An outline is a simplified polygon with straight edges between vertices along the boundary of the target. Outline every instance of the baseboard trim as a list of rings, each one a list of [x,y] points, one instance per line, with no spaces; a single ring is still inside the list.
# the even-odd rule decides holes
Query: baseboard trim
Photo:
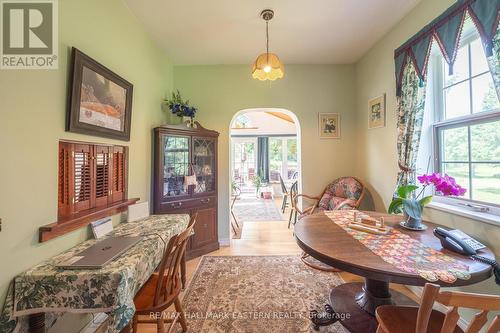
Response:
[[[219,242],[220,246],[230,246],[230,239],[228,238],[223,238],[218,240],[220,241]]]
[[[406,286],[408,289],[418,296],[418,298],[421,298],[423,293],[423,287],[413,286]],[[440,303],[436,302],[433,307],[434,309],[443,313],[449,312],[450,308]],[[461,329],[465,331],[465,330],[468,326],[469,322],[462,317],[461,316],[458,322],[458,325]]]

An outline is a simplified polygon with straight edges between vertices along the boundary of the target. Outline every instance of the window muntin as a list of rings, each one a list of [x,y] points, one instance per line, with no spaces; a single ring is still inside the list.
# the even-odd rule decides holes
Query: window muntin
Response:
[[[436,121],[434,125],[435,137],[435,170],[453,176],[461,186],[468,190],[463,199],[489,204],[500,204],[500,105],[481,42],[476,34],[470,34],[464,38],[453,68],[453,74],[449,75],[448,66],[440,54],[435,64],[440,67],[441,74],[435,75],[435,92],[438,97],[435,102]]]

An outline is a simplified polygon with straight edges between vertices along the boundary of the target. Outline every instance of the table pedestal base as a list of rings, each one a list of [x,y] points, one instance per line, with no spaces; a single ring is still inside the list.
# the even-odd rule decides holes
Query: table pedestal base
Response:
[[[325,315],[313,316],[312,320],[316,330],[320,326],[324,326],[334,323],[338,321],[352,333],[375,333],[378,325],[375,316],[375,311],[378,306],[394,304],[397,305],[410,305],[417,306],[417,304],[409,298],[401,293],[389,289],[389,283],[369,279],[365,279],[365,283],[348,283],[337,286],[330,292],[330,302],[332,313],[328,307]],[[325,320],[325,318],[330,318],[330,320]]]

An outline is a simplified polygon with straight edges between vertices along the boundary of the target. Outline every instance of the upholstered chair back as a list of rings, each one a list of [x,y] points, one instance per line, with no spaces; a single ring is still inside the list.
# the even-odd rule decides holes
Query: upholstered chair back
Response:
[[[357,209],[359,206],[364,195],[365,190],[363,185],[356,177],[342,177],[335,180],[327,186],[322,196],[318,205],[320,210],[330,210],[353,209]]]

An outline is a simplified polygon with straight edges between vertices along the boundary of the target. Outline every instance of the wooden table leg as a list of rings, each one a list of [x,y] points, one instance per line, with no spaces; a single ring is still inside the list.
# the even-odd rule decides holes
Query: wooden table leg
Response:
[[[45,313],[37,313],[29,315],[29,332],[32,333],[45,333]]]
[[[378,324],[375,317],[375,311],[378,306],[391,304],[402,305],[417,306],[417,303],[401,293],[394,290],[389,290],[389,283],[370,279],[365,279],[365,283],[348,283],[337,286],[330,292],[330,303],[336,317],[340,318],[339,320],[343,326],[347,328],[351,333],[375,333],[377,329]]]
[[[184,253],[181,260],[181,276],[182,288],[185,289],[186,287],[186,252],[184,252]]]

